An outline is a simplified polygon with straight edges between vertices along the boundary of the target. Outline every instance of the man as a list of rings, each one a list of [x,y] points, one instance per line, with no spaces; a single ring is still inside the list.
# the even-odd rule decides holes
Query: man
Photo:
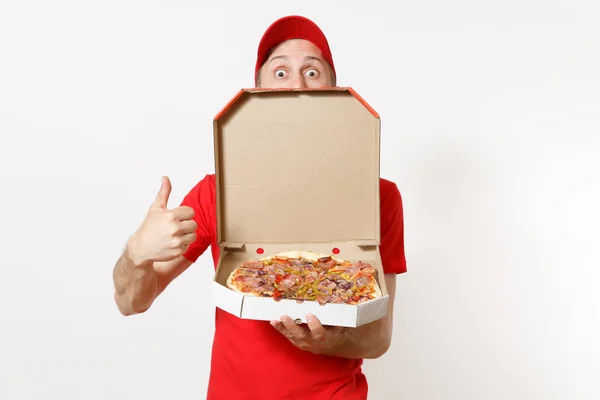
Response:
[[[367,399],[367,383],[361,368],[363,358],[378,358],[386,352],[391,342],[396,275],[406,271],[403,236],[403,213],[401,196],[394,182],[380,179],[381,211],[381,254],[386,283],[390,297],[388,316],[359,328],[323,327],[315,316],[307,315],[307,324],[297,325],[287,315],[270,322],[241,319],[217,308],[208,395],[207,399],[345,399]],[[145,312],[172,281],[191,265],[210,246],[216,268],[219,256],[216,217],[215,175],[206,175],[185,197],[180,207],[166,209],[171,187],[169,179],[164,176],[161,188],[141,225],[131,238],[114,268],[115,299],[121,313],[128,315]],[[260,41],[255,71],[255,86],[273,88],[315,88],[336,86],[336,72],[328,42],[320,29],[311,20],[292,15],[276,21],[267,30]]]

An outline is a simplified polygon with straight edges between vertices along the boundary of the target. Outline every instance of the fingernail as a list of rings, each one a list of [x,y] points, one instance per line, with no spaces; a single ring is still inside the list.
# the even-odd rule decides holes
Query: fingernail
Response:
[[[275,328],[279,327],[281,323],[281,322],[276,320],[274,321],[270,321],[271,326],[273,326]]]

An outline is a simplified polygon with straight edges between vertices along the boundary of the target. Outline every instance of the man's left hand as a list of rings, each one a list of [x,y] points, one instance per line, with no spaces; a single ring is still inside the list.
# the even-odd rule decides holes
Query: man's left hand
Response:
[[[306,316],[307,324],[298,325],[288,316],[282,316],[280,321],[271,321],[271,325],[289,340],[297,347],[303,350],[318,354],[324,354],[342,344],[344,340],[346,332],[348,328],[340,327],[324,327],[315,315],[309,314]]]

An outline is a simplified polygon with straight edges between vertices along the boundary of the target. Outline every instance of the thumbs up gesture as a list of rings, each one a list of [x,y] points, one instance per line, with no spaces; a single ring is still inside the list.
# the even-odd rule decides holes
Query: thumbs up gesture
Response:
[[[141,225],[131,238],[128,246],[131,259],[135,265],[144,265],[149,262],[172,260],[182,255],[196,238],[197,224],[194,219],[194,210],[186,206],[182,206],[169,210],[167,206],[171,189],[171,183],[168,177],[163,176],[161,187],[154,201],[151,205]]]

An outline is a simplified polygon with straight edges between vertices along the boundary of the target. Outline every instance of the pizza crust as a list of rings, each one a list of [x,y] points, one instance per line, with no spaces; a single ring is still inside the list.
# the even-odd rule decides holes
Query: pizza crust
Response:
[[[376,278],[375,279],[374,289],[375,293],[374,292],[373,295],[374,299],[381,298],[383,295],[379,284]]]
[[[243,292],[236,287],[237,286],[233,284],[233,279],[234,275],[237,270],[237,268],[230,273],[226,283],[226,286],[231,289],[239,293],[244,294]]]
[[[340,259],[333,255],[322,254],[314,252],[301,250],[290,250],[271,255],[260,259],[261,260],[267,260],[271,259],[275,257],[288,258],[303,258],[310,261],[316,261],[320,258],[329,257],[334,260],[340,262],[345,262],[345,260]]]
[[[227,287],[235,292],[245,296],[249,296],[260,297],[260,295],[255,292],[249,291],[251,292],[244,292],[240,290],[237,286],[237,285],[232,284],[233,272],[228,279],[227,282]],[[274,293],[267,291],[264,292],[272,295]]]

